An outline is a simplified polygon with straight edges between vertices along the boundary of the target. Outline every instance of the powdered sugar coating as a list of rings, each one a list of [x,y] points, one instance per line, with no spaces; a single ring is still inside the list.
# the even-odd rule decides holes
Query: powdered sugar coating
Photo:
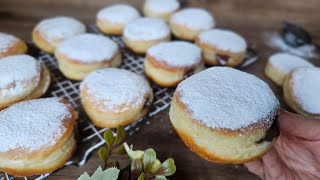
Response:
[[[309,113],[320,114],[320,68],[311,68],[303,67],[295,70],[293,72],[291,76],[292,89],[292,94],[297,100],[299,104],[303,109],[305,111]]]
[[[185,80],[180,83],[176,91],[180,96],[180,100],[187,107],[187,111],[190,113],[191,117],[208,127],[216,129],[242,130],[252,124],[263,122],[271,125],[273,118],[276,114],[279,107],[279,102],[272,91],[267,84],[253,75],[234,69],[226,67],[213,67],[196,74]]]
[[[109,38],[104,36],[93,34],[86,33],[71,38],[65,41],[58,45],[56,52],[57,53],[62,54],[75,61],[88,64],[112,60],[112,59],[119,50],[118,45],[113,41]]]
[[[132,40],[147,40],[145,41],[151,40],[155,40],[159,39],[164,38],[170,35],[170,30],[167,24],[162,20],[157,18],[145,17],[143,18],[139,18],[129,23],[125,26],[124,33],[124,37],[128,38]]]
[[[8,49],[12,47],[18,40],[19,39],[14,36],[6,33],[4,33],[0,32],[0,53],[4,53],[4,52],[8,51]]]
[[[217,29],[213,29],[201,33],[199,36],[200,43],[201,42],[214,46],[216,48],[226,51],[230,51],[236,53],[242,52],[246,50],[247,46],[247,44],[244,38],[238,34],[228,30]]]
[[[287,74],[288,73],[294,69],[300,67],[314,67],[313,64],[312,64],[306,60],[297,56],[286,53],[276,53],[270,57],[268,63]]]
[[[133,7],[129,5],[123,4],[117,4],[115,5],[109,6],[102,9],[98,12],[97,17],[98,19],[110,21],[110,22],[122,24],[126,24],[135,19],[140,17],[140,15],[138,11]]]
[[[0,152],[4,152],[15,149],[20,148],[29,152],[30,152],[46,147],[52,146],[62,137],[66,130],[63,124],[65,118],[70,118],[71,116],[66,105],[60,102],[59,103],[60,98],[47,98],[45,99],[40,99],[21,102],[11,106],[8,108],[0,112],[0,135],[1,139],[0,144]]]
[[[150,93],[152,90],[148,82],[141,76],[132,72],[126,70],[111,68],[97,70],[89,74],[81,84],[81,91],[86,88],[90,98],[88,96],[88,101],[102,102],[102,108],[116,112],[122,112],[128,110],[133,107],[140,105],[145,102],[146,94]]]
[[[180,24],[185,26],[191,29],[196,30],[207,30],[214,27],[215,25],[215,21],[212,15],[208,13],[208,12],[202,9],[198,8],[189,8],[187,9],[186,9],[179,11],[172,16],[170,21],[174,23]]]
[[[71,17],[59,16],[60,17],[56,17],[43,20],[35,27],[35,31],[36,31],[40,32],[42,36],[44,36],[47,40],[52,41],[62,41],[76,35],[80,34],[85,33],[86,29],[85,25],[76,19]]]
[[[157,13],[169,13],[177,10],[178,8],[179,10],[180,5],[179,1],[175,0],[146,0],[145,2],[145,6],[149,9]]]
[[[201,61],[201,49],[197,46],[192,43],[181,41],[173,41],[171,42],[163,42],[149,48],[147,52],[148,55],[153,57],[157,60],[166,64],[170,66],[177,67],[189,67],[200,63]]]
[[[35,82],[39,82],[40,80],[41,72],[40,74],[41,68],[40,63],[34,58],[28,55],[12,55],[14,56],[10,56],[0,59],[0,97],[3,96],[10,95],[14,95],[22,93],[27,86],[30,86],[29,81],[35,80]],[[7,87],[10,86],[10,88]]]

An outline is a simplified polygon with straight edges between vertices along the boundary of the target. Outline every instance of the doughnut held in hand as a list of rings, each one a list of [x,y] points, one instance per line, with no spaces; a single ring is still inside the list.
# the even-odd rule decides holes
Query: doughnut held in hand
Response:
[[[8,56],[20,54],[23,54],[27,52],[27,47],[26,43],[22,40],[12,35],[5,33],[0,32],[0,58],[2,58]]]
[[[283,91],[285,102],[293,109],[298,113],[306,116],[316,118],[320,118],[320,68],[310,67],[301,67],[295,69],[288,74],[284,82],[283,87]]]
[[[174,41],[172,42],[163,42],[149,48],[144,62],[145,72],[148,77],[154,82],[158,85],[164,87],[169,87],[176,86],[180,82],[186,78],[200,71],[204,68],[202,59],[201,54],[201,49],[195,45],[191,43],[182,41]]]
[[[39,98],[41,96],[46,92],[50,84],[50,75],[49,71],[44,64],[39,61],[28,55],[15,55],[0,59],[0,78],[1,76],[0,85],[0,109],[10,106],[10,105],[20,101]]]
[[[77,113],[70,104],[63,99],[59,98],[46,98],[44,99],[40,99],[21,102],[14,105],[0,112],[0,135],[1,139],[0,144],[0,170],[12,175],[19,176],[29,176],[42,174],[51,172],[63,166],[72,156],[76,148],[76,142],[74,136],[74,131],[76,124]]]
[[[37,47],[38,47],[42,50],[48,53],[53,53],[55,49],[58,45],[59,44],[65,40],[79,34],[85,33],[86,29],[85,25],[76,19],[69,17],[60,16],[58,17],[50,18],[42,20],[41,22],[37,24],[32,33],[32,38]]]
[[[126,70],[109,68],[94,71],[87,76],[81,84],[80,91],[81,102],[85,111],[95,125],[99,127],[115,128],[120,125],[126,125],[139,119],[147,113],[151,105],[153,98],[152,90],[149,84],[142,76]]]
[[[214,67],[196,74],[181,82],[178,86],[175,92],[170,110],[170,119],[174,127],[181,138],[189,148],[203,158],[211,161],[223,163],[241,163],[248,162],[260,157],[268,151],[274,142],[279,133],[277,121],[277,115],[279,108],[279,103],[269,86],[261,80],[254,76],[231,68],[223,67]]]
[[[86,33],[70,38],[59,45],[55,51],[55,55],[58,61],[59,68],[64,75],[68,78],[74,80],[83,80],[85,77],[87,75],[94,70],[109,67],[118,67],[121,63],[121,54],[118,45],[113,41],[109,38],[104,36]]]

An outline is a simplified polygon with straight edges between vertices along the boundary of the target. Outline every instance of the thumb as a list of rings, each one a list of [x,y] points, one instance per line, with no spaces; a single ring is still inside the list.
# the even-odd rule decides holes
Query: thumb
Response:
[[[313,140],[320,140],[320,119],[307,118],[297,114],[291,113],[281,109],[279,113],[279,118],[280,128],[281,132],[286,134],[295,136],[303,139],[315,141]]]

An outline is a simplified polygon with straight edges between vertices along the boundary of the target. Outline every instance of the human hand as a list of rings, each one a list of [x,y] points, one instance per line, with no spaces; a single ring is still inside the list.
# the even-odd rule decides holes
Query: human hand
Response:
[[[281,110],[279,113],[280,135],[269,152],[259,159],[245,164],[249,171],[257,175],[261,178],[266,180],[271,179],[281,180],[296,179],[320,179],[320,119],[314,119],[306,118],[296,114],[291,113]]]

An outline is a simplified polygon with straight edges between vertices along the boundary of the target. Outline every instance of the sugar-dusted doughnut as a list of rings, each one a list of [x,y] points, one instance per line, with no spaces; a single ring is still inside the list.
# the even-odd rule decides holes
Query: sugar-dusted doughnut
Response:
[[[126,24],[127,24],[133,20],[139,18],[140,16],[139,12],[133,7],[129,5],[123,4],[115,4],[117,5],[108,6],[100,10],[97,15],[96,20],[97,27],[103,32],[107,34],[117,35],[121,35]]]
[[[285,79],[288,73],[289,73],[294,69],[300,67],[313,67],[313,64],[312,64],[306,60],[297,56],[286,53],[276,53],[269,57],[267,64],[265,68],[265,75],[278,85],[282,86]]]
[[[277,119],[277,115],[279,108],[279,102],[270,88],[266,83],[253,75],[228,67],[213,67],[196,74],[181,82],[178,86],[175,92],[170,110],[170,119],[174,127],[181,138],[189,148],[203,158],[211,161],[223,163],[242,163],[254,160],[267,152],[270,148],[279,134]]]
[[[0,78],[1,76],[0,85],[0,109],[7,107],[14,103],[24,100],[33,99],[38,98],[44,94],[48,88],[50,84],[50,75],[49,71],[44,64],[32,57],[28,55],[13,55],[15,56],[10,56],[0,59]]]
[[[107,68],[94,71],[87,76],[81,84],[80,89],[80,95],[82,104],[85,111],[95,125],[99,127],[104,127],[113,128],[122,125],[126,125],[143,117],[149,110],[153,97],[152,89],[147,81],[141,76],[132,72],[121,69]]]
[[[288,74],[284,82],[283,87],[283,91],[285,102],[294,110],[298,113],[307,116],[315,118],[320,118],[320,68],[312,67],[301,67],[295,69]]]
[[[15,104],[4,110],[0,111],[0,135],[1,139],[0,144],[0,170],[12,175],[19,176],[29,176],[42,174],[51,172],[63,166],[67,160],[69,160],[75,151],[76,147],[76,142],[74,136],[74,131],[76,123],[77,113],[73,108],[66,100],[59,98],[47,98],[43,99],[39,99],[26,101]]]
[[[189,42],[179,41],[174,41],[170,42],[163,42],[156,45],[148,49],[144,63],[145,71],[146,75],[155,83],[160,86],[164,87],[168,87],[175,86],[180,82],[186,78],[200,71],[204,68],[204,64],[202,60],[201,49],[195,45]]]
[[[244,38],[240,35],[234,32],[227,30],[217,29],[213,29],[200,33],[196,40],[196,44],[202,49],[204,59],[206,64],[211,65],[215,65],[235,67],[240,65],[244,61],[245,55],[246,57],[247,44]]]
[[[127,47],[131,49],[133,51],[137,53],[144,53],[148,50],[147,49],[156,44],[160,42],[168,41],[171,39],[170,34],[170,29],[166,23],[162,20],[157,18],[153,18],[148,17],[144,18],[139,18],[131,22],[126,25],[124,30],[123,39]]]
[[[146,0],[143,7],[143,12],[145,16],[152,17],[160,18],[168,22],[172,14],[176,12],[180,7],[180,4],[178,0]]]
[[[109,38],[104,36],[93,34],[86,33],[76,36],[72,37],[60,44],[58,46],[55,52],[55,55],[58,61],[59,68],[64,75],[68,78],[74,80],[83,80],[86,75],[95,70],[108,67],[118,67],[121,63],[121,54],[118,45],[113,41]]]
[[[23,54],[27,52],[27,47],[26,43],[22,40],[12,35],[5,33],[0,32],[0,58],[1,58],[12,55]]]
[[[42,20],[41,22],[37,24],[32,33],[32,38],[37,47],[38,47],[42,50],[49,53],[53,53],[58,44],[69,38],[80,34],[85,33],[86,29],[85,25],[78,20],[71,17],[59,16]]]
[[[169,21],[170,26],[173,34],[174,34],[174,36],[180,39],[188,40],[192,41],[196,39],[197,35],[203,31],[208,30],[214,27],[215,25],[215,21],[212,15],[207,12],[206,10],[198,8],[188,8],[179,11],[172,15]]]

